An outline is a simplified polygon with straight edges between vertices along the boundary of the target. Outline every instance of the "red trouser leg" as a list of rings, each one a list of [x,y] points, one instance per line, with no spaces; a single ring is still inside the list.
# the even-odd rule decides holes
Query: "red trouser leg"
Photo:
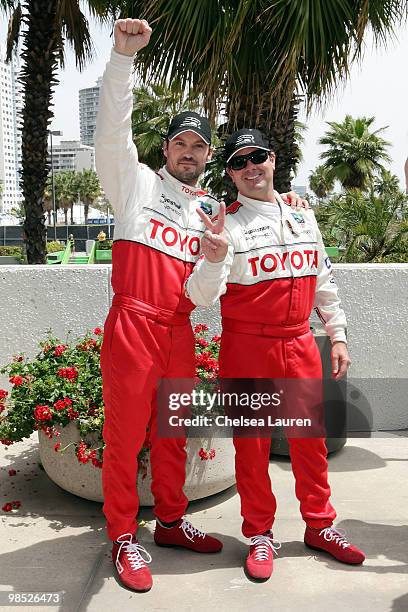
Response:
[[[104,452],[102,475],[105,504],[103,508],[107,521],[108,538],[114,540],[124,533],[135,533],[137,526],[136,519],[139,507],[136,485],[138,465],[137,458],[146,436],[146,429],[151,417],[157,385],[159,378],[166,375],[168,365],[171,360],[173,327],[168,325],[162,325],[126,309],[112,307],[107,320],[101,357],[105,411],[105,421],[103,434],[106,445]],[[185,472],[185,455],[179,452],[181,440],[176,440],[161,449],[158,459],[153,459],[156,465],[160,459],[159,473],[164,470],[170,487],[162,490],[159,486],[155,491],[156,502],[161,504],[170,516],[174,511],[174,499],[178,498],[177,512],[183,513],[186,503],[181,510],[182,489]],[[191,327],[185,325],[185,337],[191,337]],[[178,492],[169,495],[168,488]],[[156,447],[154,433],[152,443]],[[185,376],[190,375],[191,368]]]
[[[321,437],[295,438],[288,437],[288,441],[293,473],[295,478],[295,491],[300,504],[300,511],[303,519],[310,526],[316,528],[323,528],[332,524],[336,516],[336,512],[330,502],[331,491],[328,481],[328,473],[327,450],[325,439]],[[309,333],[297,338],[285,340],[285,361],[286,375],[290,378],[294,379],[302,377],[312,382],[312,378],[322,380],[322,368],[320,355],[313,334]],[[315,398],[307,396],[309,392],[320,396],[318,403],[322,400],[322,385],[317,388],[313,384],[299,387],[300,397],[297,408],[305,416],[313,416],[308,414]]]
[[[187,508],[188,500],[183,491],[183,487],[185,482],[186,442],[185,438],[164,438],[159,436],[158,427],[157,401],[154,404],[151,431],[151,439],[152,447],[150,452],[152,475],[152,492],[155,499],[154,513],[161,520],[165,522],[172,522],[182,517]],[[194,336],[190,325],[172,327],[171,344],[171,350],[166,368],[165,377],[179,379],[174,382],[176,392],[191,391],[192,380],[195,374],[194,355]]]
[[[271,481],[269,475],[269,455],[271,442],[270,438],[248,438],[234,437],[235,454],[235,464],[237,488],[241,501],[241,516],[243,517],[242,532],[244,536],[249,538],[263,533],[271,529],[273,524],[276,510],[276,499],[272,491]]]
[[[223,332],[220,357],[220,370],[222,378],[321,378],[320,356],[312,335],[306,334],[297,338],[275,338],[230,332]],[[276,501],[272,491],[268,472],[270,440],[257,438],[235,438],[237,487],[241,498],[241,513],[244,519],[242,530],[244,536],[249,537],[260,534],[272,527],[276,509]],[[299,500],[302,516],[309,525],[318,527],[331,524],[336,516],[335,512],[329,501],[330,489],[327,480],[327,451],[323,438],[289,438],[290,451],[293,471],[296,481],[296,494]]]

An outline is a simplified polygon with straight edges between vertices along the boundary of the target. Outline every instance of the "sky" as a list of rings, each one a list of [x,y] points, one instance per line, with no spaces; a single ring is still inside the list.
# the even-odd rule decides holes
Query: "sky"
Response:
[[[307,185],[310,173],[319,163],[319,154],[323,149],[318,144],[318,140],[328,128],[326,121],[342,121],[345,115],[375,117],[374,129],[389,126],[382,136],[392,143],[389,152],[392,159],[390,170],[400,178],[401,187],[405,186],[403,166],[408,154],[408,24],[397,31],[395,40],[390,40],[386,49],[373,49],[372,39],[368,39],[363,60],[360,65],[354,66],[346,86],[338,88],[335,95],[322,110],[314,112],[307,118],[303,112],[300,118],[306,125],[305,141],[302,147],[304,160],[299,167],[294,185]],[[79,139],[79,112],[78,93],[79,89],[93,86],[99,76],[103,74],[105,64],[109,57],[112,41],[110,29],[90,21],[92,37],[95,48],[95,58],[81,73],[76,69],[72,51],[67,51],[65,70],[59,74],[60,84],[55,88],[54,101],[54,116],[51,129],[63,131],[63,140]],[[5,21],[3,17],[0,26],[0,31],[3,43],[5,34]]]

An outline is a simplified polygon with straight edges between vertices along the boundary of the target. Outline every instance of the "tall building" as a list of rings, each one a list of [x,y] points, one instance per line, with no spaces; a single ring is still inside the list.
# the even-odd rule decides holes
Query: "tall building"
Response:
[[[80,123],[80,139],[82,144],[90,146],[94,146],[94,135],[99,99],[99,92],[102,80],[101,76],[97,81],[96,86],[79,90],[79,101]]]
[[[23,103],[22,86],[17,80],[18,76],[18,67],[17,60],[13,59],[9,64],[5,63],[5,51],[0,47],[0,182],[2,186],[2,194],[0,198],[0,212],[7,213],[22,200],[22,194],[19,186],[21,162],[21,112]]]
[[[67,170],[80,171],[84,169],[95,169],[95,161],[94,148],[90,146],[84,145],[77,141],[62,141],[56,144],[53,140],[53,166],[54,172],[69,171]],[[48,161],[51,169],[51,152],[49,147],[48,152]]]

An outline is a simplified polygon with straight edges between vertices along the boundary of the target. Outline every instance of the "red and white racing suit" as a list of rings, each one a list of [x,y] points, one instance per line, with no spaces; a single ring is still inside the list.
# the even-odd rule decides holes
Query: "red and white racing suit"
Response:
[[[309,210],[295,211],[285,205],[276,193],[277,203],[268,203],[248,198],[239,194],[238,201],[228,208],[225,226],[229,244],[228,254],[224,262],[213,264],[204,259],[200,259],[186,285],[186,292],[196,305],[209,305],[221,296],[221,311],[223,328],[220,353],[220,374],[222,378],[284,378],[321,379],[322,371],[320,355],[309,325],[309,317],[314,306],[323,322],[332,341],[345,341],[346,320],[337,295],[337,287],[331,272],[331,268],[313,212]],[[276,505],[268,472],[269,463],[270,437],[235,437],[237,486],[241,499],[241,513],[243,517],[243,534],[249,538],[271,529],[274,520]],[[323,437],[290,437],[288,441],[302,517],[310,527],[321,528],[331,525],[336,515],[329,500],[330,494],[327,473],[327,449]]]
[[[152,485],[156,516],[166,522],[177,520],[185,513],[187,502],[183,489],[185,478],[185,440],[158,438],[155,396],[160,377],[193,378],[195,374],[194,359],[194,337],[188,317],[194,306],[184,293],[184,285],[199,255],[201,238],[204,228],[196,210],[199,206],[210,214],[213,208],[218,212],[218,203],[203,191],[180,182],[162,168],[157,174],[139,162],[131,131],[133,58],[120,55],[113,50],[103,77],[95,137],[97,170],[104,190],[115,211],[115,230],[112,254],[112,286],[115,295],[106,321],[101,357],[105,411],[103,472],[104,508],[109,538],[114,540],[124,533],[134,533],[137,527],[136,519],[139,505],[136,487],[138,464],[137,457],[145,440],[147,427],[150,422]]]

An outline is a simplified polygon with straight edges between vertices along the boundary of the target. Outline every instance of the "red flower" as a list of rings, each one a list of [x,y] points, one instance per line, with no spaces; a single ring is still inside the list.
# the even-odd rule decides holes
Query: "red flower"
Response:
[[[221,340],[221,336],[220,335],[216,335],[212,338],[212,342],[219,342]]]
[[[4,404],[0,402],[0,415],[5,409],[5,408]]]
[[[97,347],[97,343],[95,339],[88,339],[82,343],[78,344],[76,348],[83,351],[87,351],[89,350]]]
[[[209,342],[202,338],[198,338],[197,337],[196,342],[197,345],[202,347],[205,348],[209,346]]]
[[[201,447],[198,453],[199,458],[200,456],[201,461],[206,460],[208,459],[208,455],[204,449],[202,448]]]
[[[21,502],[17,500],[13,500],[15,501],[7,502],[7,503],[3,505],[2,510],[5,512],[9,512],[14,509],[18,509],[21,505]]]
[[[57,453],[61,445],[61,442],[57,442],[54,446],[54,449]]]
[[[195,354],[195,364],[197,368],[202,368],[208,372],[212,372],[217,373],[218,371],[218,361],[213,357],[211,353],[207,351],[204,351],[200,354]]]
[[[19,386],[23,384],[24,380],[22,376],[18,375],[16,375],[9,378],[9,382],[15,385],[15,386]]]
[[[23,356],[21,355],[16,355],[13,357],[13,361],[18,362],[22,362],[23,360]]]
[[[40,421],[46,421],[52,419],[52,415],[51,410],[48,406],[44,405],[45,406],[37,405],[34,410],[34,416],[35,420]]]
[[[68,397],[64,397],[63,401],[64,401],[66,405],[72,405],[72,400]]]
[[[57,373],[59,377],[65,378],[69,380],[74,380],[78,377],[78,373],[77,369],[73,366],[69,366],[71,367],[63,367],[58,369]]]
[[[198,334],[204,331],[208,331],[208,326],[204,324],[197,324],[193,329],[194,333],[197,334]]]
[[[209,452],[209,459],[211,459],[211,460],[215,457],[216,453],[215,449],[211,448]]]
[[[58,345],[54,350],[54,355],[58,356],[62,355],[62,354],[67,348],[67,346],[65,345]]]
[[[70,406],[67,411],[68,416],[71,421],[76,419],[79,415],[79,412],[74,410],[71,406]]]
[[[1,443],[6,446],[11,446],[9,445],[13,444],[13,441],[9,439],[0,439],[0,443]]]
[[[41,429],[48,438],[52,440],[54,433],[54,427],[52,426],[41,425]]]
[[[88,448],[86,443],[82,441],[79,445],[77,451],[77,455],[78,461],[84,464],[88,463],[89,458],[87,452],[87,448]]]
[[[98,460],[97,458],[93,458],[92,461],[92,463],[95,467],[102,468],[102,461]]]
[[[5,399],[8,395],[8,391],[4,390],[5,389],[0,389],[0,400]]]
[[[10,476],[15,476],[17,474],[16,470],[12,469],[11,468],[8,472],[9,476],[12,477]]]
[[[96,327],[93,331],[94,334],[97,335],[101,335],[103,334],[103,330],[99,327]]]
[[[66,408],[66,404],[64,400],[59,400],[53,404],[56,410],[61,411],[65,409]]]

